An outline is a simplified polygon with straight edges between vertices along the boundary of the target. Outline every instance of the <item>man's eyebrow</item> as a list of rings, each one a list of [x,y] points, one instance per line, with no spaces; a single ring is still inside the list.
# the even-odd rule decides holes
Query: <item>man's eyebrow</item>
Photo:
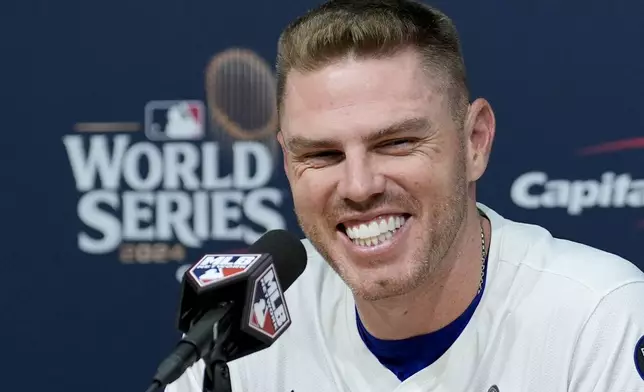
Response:
[[[313,139],[302,136],[294,136],[286,140],[287,151],[296,152],[304,150],[333,149],[338,147],[338,143],[330,139]]]
[[[417,117],[419,118],[408,118],[392,124],[384,128],[363,137],[363,142],[370,143],[384,138],[396,136],[396,135],[409,132],[422,131],[429,129],[431,125],[429,121],[425,118]],[[313,139],[302,136],[294,136],[286,140],[287,151],[295,152],[303,150],[332,149],[339,148],[339,143],[331,139]]]

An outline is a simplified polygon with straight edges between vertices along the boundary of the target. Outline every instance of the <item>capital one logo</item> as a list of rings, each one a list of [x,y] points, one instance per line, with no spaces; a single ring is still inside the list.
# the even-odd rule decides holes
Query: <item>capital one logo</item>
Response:
[[[570,216],[579,216],[586,210],[599,207],[604,208],[639,208],[644,207],[644,178],[638,178],[632,173],[618,173],[611,171],[606,171],[595,178],[573,179],[558,178],[542,171],[532,171],[520,175],[513,183],[510,191],[512,201],[518,206],[526,209],[555,208],[564,209]],[[580,156],[592,156],[602,154],[617,153],[625,151],[644,148],[644,137],[640,137],[612,142],[585,148],[579,151]],[[644,220],[637,223],[638,227],[644,228]]]

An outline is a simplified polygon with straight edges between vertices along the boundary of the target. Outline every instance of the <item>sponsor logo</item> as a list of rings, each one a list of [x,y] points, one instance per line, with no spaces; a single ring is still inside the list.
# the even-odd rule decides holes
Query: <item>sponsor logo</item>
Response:
[[[262,255],[257,254],[253,255],[243,254],[238,255],[206,255],[189,270],[192,279],[202,287],[228,279],[245,271],[251,267]]]
[[[272,264],[256,281],[254,291],[250,319],[250,326],[254,329],[262,333],[271,338],[276,337],[283,329],[287,327],[290,319],[286,306],[282,290],[275,274],[275,269]]]
[[[275,103],[274,78],[268,65],[257,55],[242,49],[232,49],[214,57],[208,67],[205,83],[207,100],[152,100],[137,108],[123,109],[142,112],[142,122],[79,122],[74,127],[74,132],[64,136],[62,141],[75,182],[77,196],[78,249],[89,255],[114,254],[123,264],[142,264],[184,262],[188,249],[199,249],[213,242],[224,248],[241,247],[252,244],[264,233],[273,229],[286,229],[284,210],[289,212],[287,191],[271,184],[280,159],[275,144]],[[182,275],[188,268],[184,265],[177,276]]]
[[[644,179],[633,179],[630,173],[618,174],[611,172],[603,173],[599,179],[572,180],[556,178],[550,178],[546,172],[536,171],[525,173],[516,179],[511,188],[511,198],[516,205],[526,209],[549,208],[563,208],[570,215],[580,215],[584,210],[597,207],[628,208],[639,208],[644,206]]]
[[[533,171],[522,174],[513,182],[510,192],[512,201],[518,206],[527,209],[552,208],[559,208],[565,210],[570,216],[579,216],[589,209],[598,208],[639,208],[644,207],[644,178],[637,178],[631,173],[618,173],[611,171],[606,171],[595,178],[575,179],[567,179],[554,176],[542,171]],[[583,148],[578,152],[580,156],[590,156],[611,153],[640,148],[644,148],[644,138],[634,138]]]

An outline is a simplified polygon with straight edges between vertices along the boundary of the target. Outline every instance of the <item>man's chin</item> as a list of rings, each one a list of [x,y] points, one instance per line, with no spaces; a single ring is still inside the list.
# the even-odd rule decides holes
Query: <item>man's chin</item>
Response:
[[[361,254],[356,255],[349,249],[345,240],[335,237],[329,241],[321,240],[310,240],[314,246],[330,266],[352,291],[355,297],[368,301],[372,301],[399,296],[407,293],[418,285],[415,281],[420,279],[413,279],[413,267],[407,264],[412,257],[406,252],[398,252],[378,257],[374,255],[367,257]],[[355,245],[350,243],[350,247]]]
[[[402,296],[409,291],[405,285],[401,285],[400,282],[396,282],[389,280],[383,280],[366,284],[365,283],[350,286],[352,292],[357,301],[358,299],[371,302],[388,299]]]
[[[343,280],[349,287],[355,297],[367,301],[373,301],[396,297],[407,294],[417,287],[420,280],[408,276],[408,271],[398,271],[390,265],[379,268],[375,267],[367,268],[354,268],[349,272],[343,272],[341,268],[336,268],[336,270]]]

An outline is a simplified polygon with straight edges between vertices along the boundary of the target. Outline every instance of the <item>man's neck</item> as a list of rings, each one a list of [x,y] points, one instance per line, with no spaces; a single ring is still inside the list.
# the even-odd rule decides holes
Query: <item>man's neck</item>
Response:
[[[433,332],[446,326],[460,316],[468,307],[478,292],[482,267],[480,229],[482,223],[487,243],[491,231],[489,222],[478,214],[475,206],[473,211],[469,210],[466,218],[449,252],[426,282],[411,292],[396,297],[375,301],[365,301],[356,297],[356,305],[362,322],[371,335],[381,339],[397,340]]]

